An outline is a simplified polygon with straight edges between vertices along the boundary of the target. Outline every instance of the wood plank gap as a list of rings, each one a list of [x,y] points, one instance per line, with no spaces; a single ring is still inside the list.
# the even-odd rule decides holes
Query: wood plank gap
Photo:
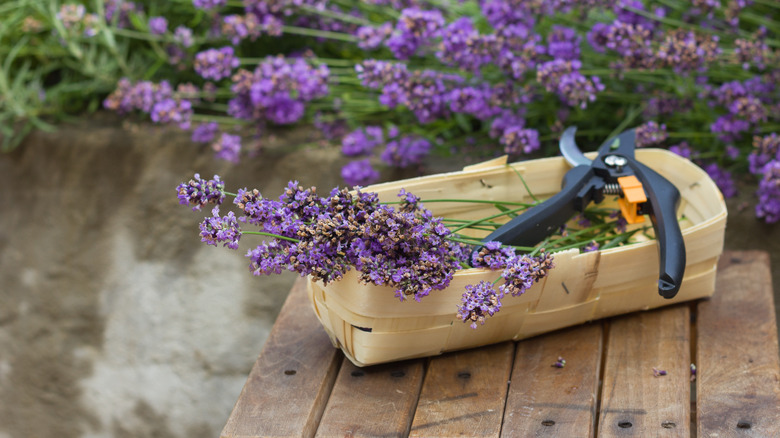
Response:
[[[690,317],[690,327],[689,331],[690,335],[690,356],[692,365],[695,365],[698,340],[698,326],[697,322],[698,318],[698,304],[699,300],[691,302],[689,305]],[[697,438],[697,412],[696,405],[697,383],[697,379],[695,379],[693,374],[691,374],[690,394],[691,394],[690,428],[691,438]]]
[[[599,362],[598,379],[595,408],[595,417],[592,434],[594,437],[598,436],[599,432],[603,394],[603,387],[605,368],[605,364],[607,353],[607,348],[611,326],[609,318],[606,320],[602,321],[602,334],[600,356]]]
[[[513,350],[510,362],[510,370],[509,379],[507,383],[506,390],[504,397],[504,405],[502,409],[501,424],[499,430],[499,436],[503,435],[503,432],[505,421],[507,405],[507,400],[509,396],[509,392],[514,372],[514,367],[516,359],[517,350],[518,342],[513,342]]]

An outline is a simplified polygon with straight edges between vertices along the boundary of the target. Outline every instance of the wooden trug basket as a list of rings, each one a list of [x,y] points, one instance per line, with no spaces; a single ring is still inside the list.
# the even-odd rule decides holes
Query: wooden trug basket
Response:
[[[399,301],[391,287],[360,284],[354,271],[349,271],[342,280],[325,285],[308,279],[308,292],[316,314],[333,342],[357,367],[404,359],[437,355],[446,352],[524,338],[601,318],[678,303],[713,295],[717,261],[722,251],[727,212],[722,194],[704,171],[686,159],[661,149],[636,150],[637,159],[660,173],[680,190],[681,201],[678,213],[686,248],[686,272],[679,292],[674,299],[665,299],[657,293],[658,253],[656,240],[650,240],[616,248],[580,254],[578,249],[554,253],[554,267],[547,277],[518,297],[505,297],[501,310],[475,330],[455,317],[455,313],[466,285],[496,280],[500,273],[479,267],[457,271],[449,288],[433,292],[418,303],[413,300]],[[396,201],[401,187],[422,198],[425,206],[438,216],[477,219],[487,215],[484,204],[448,203],[424,203],[425,199],[474,199],[532,202],[515,170],[520,173],[536,197],[545,198],[559,192],[563,175],[571,168],[562,157],[525,161],[506,166],[506,157],[467,167],[462,171],[416,178],[366,187],[364,191],[377,192],[381,201]]]

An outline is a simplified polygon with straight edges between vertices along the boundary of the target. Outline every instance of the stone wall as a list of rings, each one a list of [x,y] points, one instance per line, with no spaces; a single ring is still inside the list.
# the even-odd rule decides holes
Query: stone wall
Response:
[[[219,173],[231,188],[256,187],[275,198],[290,178],[326,189],[340,183],[338,149],[313,145],[300,147],[311,140],[309,130],[286,131],[265,145],[265,152],[238,165],[215,161],[209,150],[195,146],[183,132],[149,125],[137,125],[101,115],[49,134],[34,133],[18,150],[0,157],[0,418],[0,437],[214,437],[222,428],[295,276],[252,277],[247,270],[246,245],[239,252],[200,244],[197,224],[209,210],[198,213],[178,204],[174,187],[198,171],[206,178]]]

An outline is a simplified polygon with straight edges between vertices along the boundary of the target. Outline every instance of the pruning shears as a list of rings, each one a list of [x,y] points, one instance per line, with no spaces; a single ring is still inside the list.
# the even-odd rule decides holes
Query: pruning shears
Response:
[[[682,283],[686,262],[685,246],[676,213],[680,200],[680,193],[672,183],[652,169],[635,159],[635,129],[628,130],[604,142],[598,149],[598,155],[592,160],[586,157],[576,145],[575,138],[576,127],[569,127],[562,135],[559,145],[562,154],[568,163],[574,166],[564,175],[561,191],[547,200],[531,208],[502,226],[485,238],[483,242],[497,241],[507,245],[534,246],[549,235],[558,230],[578,212],[583,212],[591,202],[601,203],[607,195],[617,195],[621,213],[628,223],[639,223],[649,214],[657,241],[660,261],[658,286],[659,294],[668,300],[676,295]]]

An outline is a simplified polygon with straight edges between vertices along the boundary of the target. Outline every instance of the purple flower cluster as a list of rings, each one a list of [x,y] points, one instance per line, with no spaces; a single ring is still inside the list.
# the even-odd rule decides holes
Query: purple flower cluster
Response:
[[[491,282],[486,281],[482,281],[475,285],[467,285],[466,290],[462,298],[462,303],[458,308],[457,317],[465,322],[471,322],[471,327],[476,329],[478,322],[483,325],[488,317],[492,316],[499,311],[502,305],[501,300],[502,296],[498,293]]]
[[[366,126],[363,128],[359,128],[347,134],[343,137],[341,150],[344,155],[349,156],[357,156],[368,155],[376,147],[384,143],[384,135],[381,127],[377,126]]]
[[[198,126],[193,130],[191,138],[192,141],[198,143],[209,143],[214,140],[218,131],[219,127],[216,122],[209,122]]]
[[[202,179],[197,172],[190,181],[179,185],[176,190],[180,204],[192,206],[193,211],[199,211],[206,203],[221,204],[225,197],[225,185],[216,174],[213,179],[209,180]]]
[[[502,305],[501,300],[508,294],[512,296],[518,296],[524,293],[534,284],[546,276],[549,270],[553,268],[553,256],[543,251],[538,257],[516,254],[514,249],[502,246],[499,242],[488,242],[479,250],[473,252],[471,257],[472,267],[482,267],[502,271],[501,278],[505,281],[496,289],[493,283],[483,281],[476,285],[467,286],[457,313],[458,318],[465,322],[470,322],[472,328],[477,328],[477,323],[484,324],[486,319],[499,311]]]
[[[358,40],[358,47],[364,50],[375,50],[382,46],[392,33],[393,27],[391,23],[387,22],[377,27],[371,26],[362,26],[357,29],[355,35]]]
[[[168,29],[168,20],[164,17],[158,16],[156,17],[150,17],[148,23],[149,30],[150,34],[155,35],[162,35],[166,33]]]
[[[245,213],[243,220],[280,237],[249,251],[250,269],[255,275],[275,273],[287,270],[311,276],[325,283],[341,279],[346,271],[355,267],[362,282],[393,287],[401,300],[412,295],[417,302],[432,291],[445,288],[458,268],[463,251],[460,245],[447,240],[450,232],[439,219],[416,204],[414,210],[400,211],[380,203],[376,194],[334,189],[326,198],[316,196],[315,189],[304,189],[292,181],[278,201],[262,198],[257,191],[240,190],[235,202]]]
[[[206,10],[216,9],[224,6],[227,2],[227,0],[193,0],[193,4],[196,8]]]
[[[636,147],[645,147],[659,144],[666,140],[668,136],[665,125],[661,124],[661,125],[654,121],[650,121],[636,128],[636,137],[635,139]]]
[[[772,133],[764,137],[754,136],[753,141],[754,150],[750,154],[748,158],[749,162],[749,168],[750,172],[757,175],[764,173],[764,167],[771,161],[776,160],[780,161],[780,137],[776,133]]]
[[[152,108],[150,115],[152,121],[156,123],[164,123],[162,124],[175,123],[182,129],[187,130],[190,126],[190,119],[193,113],[191,101],[184,99],[167,98],[156,103]]]
[[[238,248],[241,235],[241,231],[237,219],[232,211],[225,216],[219,216],[219,207],[217,206],[212,209],[212,217],[206,218],[200,225],[200,231],[201,241],[211,245],[217,246],[218,242],[229,248],[234,250]]]
[[[218,141],[212,143],[212,148],[216,153],[216,157],[223,160],[235,163],[239,162],[241,147],[241,137],[237,135],[222,133]]]
[[[297,122],[304,114],[306,102],[328,95],[328,68],[324,64],[314,68],[302,58],[290,59],[279,56],[266,58],[254,71],[240,70],[232,78],[233,84],[231,88],[235,95],[228,103],[228,113],[235,118],[262,122],[268,120],[278,124],[289,124]]]
[[[724,197],[729,198],[736,196],[737,192],[736,185],[730,172],[722,168],[716,163],[709,163],[711,164],[704,165],[703,168],[718,187],[722,193]]]
[[[156,84],[149,81],[140,81],[135,84],[123,77],[118,83],[117,88],[102,102],[105,108],[122,113],[126,113],[136,110],[149,114],[155,123],[175,123],[182,129],[189,129],[191,117],[193,113],[192,104],[190,100],[179,97],[173,90],[167,80]]]
[[[752,64],[761,70],[765,69],[767,61],[771,59],[771,52],[766,42],[767,32],[766,27],[761,27],[750,39],[738,38],[734,41],[734,56],[738,62],[742,65],[743,69],[749,70]]]
[[[395,167],[404,168],[419,164],[429,154],[431,147],[431,143],[426,139],[416,136],[403,136],[399,138],[388,142],[380,157],[386,164]]]
[[[756,216],[762,219],[768,223],[775,223],[780,221],[780,160],[771,160],[763,169],[764,173],[756,193],[759,199],[756,209]]]
[[[131,26],[130,17],[131,14],[139,14],[143,12],[143,8],[141,4],[126,0],[105,0],[104,11],[106,21],[115,25],[120,28],[127,28]]]
[[[420,47],[429,44],[433,38],[438,37],[444,25],[444,19],[441,12],[437,10],[423,10],[416,8],[408,8],[402,10],[394,31],[391,37],[387,40],[386,45],[393,53],[397,59],[407,59],[415,55]]]
[[[365,186],[373,183],[379,180],[380,174],[371,164],[370,160],[368,158],[364,158],[350,162],[343,166],[340,174],[345,183],[350,186]]]
[[[226,46],[219,49],[209,49],[201,52],[196,55],[194,65],[195,71],[202,77],[206,79],[220,80],[231,75],[232,71],[240,65],[240,60],[234,54],[233,46]]]
[[[594,76],[589,78],[580,73],[581,62],[577,60],[571,61],[558,59],[540,64],[537,73],[537,81],[549,92],[556,93],[561,99],[569,105],[579,107],[583,109],[587,107],[588,103],[595,101],[597,92],[603,91],[605,87],[597,76]]]
[[[431,70],[409,72],[404,64],[370,60],[357,65],[356,69],[359,77],[365,86],[372,88],[381,88],[379,102],[391,108],[401,105],[406,106],[418,119],[422,123],[428,123],[438,119],[446,117],[449,113],[449,106],[447,101],[448,91],[463,80],[460,76],[445,74]]]

